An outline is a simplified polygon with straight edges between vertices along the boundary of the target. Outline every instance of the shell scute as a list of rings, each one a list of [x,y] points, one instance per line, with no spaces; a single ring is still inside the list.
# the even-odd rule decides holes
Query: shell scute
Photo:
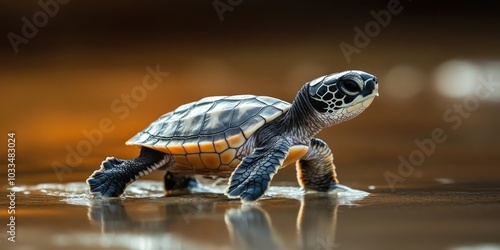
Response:
[[[201,153],[200,156],[205,167],[209,169],[217,169],[221,164],[219,156],[219,154],[215,153]]]
[[[200,142],[199,144],[201,152],[216,152],[215,149],[214,143],[211,141],[202,141],[204,142]]]
[[[230,163],[234,158],[235,160],[236,152],[237,152],[236,149],[228,149],[222,153],[220,157],[221,159],[221,163],[226,165]]]
[[[186,157],[188,161],[193,167],[193,168],[198,169],[203,169],[204,167],[203,161],[202,160],[200,154],[188,154]]]
[[[186,143],[181,146],[183,146],[186,153],[189,154],[195,154],[200,153],[199,143],[194,143],[190,142],[192,143]]]
[[[266,121],[263,117],[259,116],[255,116],[253,117],[252,117],[243,124],[240,126],[242,130],[245,137],[246,138],[248,139],[254,132],[266,123]]]
[[[280,116],[284,113],[284,110],[277,108],[273,106],[265,106],[259,113],[259,115],[268,122],[269,122]]]
[[[228,149],[229,147],[229,146],[226,140],[225,139],[223,140],[219,140],[214,142],[214,146],[217,153],[220,153]]]
[[[186,153],[182,144],[171,144],[173,145],[168,145],[167,147],[171,154],[176,155],[185,155]]]

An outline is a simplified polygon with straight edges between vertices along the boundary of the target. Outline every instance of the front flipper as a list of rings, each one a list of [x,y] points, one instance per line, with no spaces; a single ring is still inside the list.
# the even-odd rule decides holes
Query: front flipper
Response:
[[[311,141],[311,145],[306,155],[296,163],[297,171],[297,176],[300,186],[307,191],[309,190],[325,192],[333,190],[338,182],[336,175],[332,152],[325,142],[314,137]]]
[[[243,200],[252,201],[261,197],[268,188],[274,175],[282,165],[288,154],[291,146],[287,140],[283,138],[279,138],[264,147],[256,148],[253,153],[245,157],[232,174],[229,181],[229,186],[224,193],[229,197],[239,197]]]

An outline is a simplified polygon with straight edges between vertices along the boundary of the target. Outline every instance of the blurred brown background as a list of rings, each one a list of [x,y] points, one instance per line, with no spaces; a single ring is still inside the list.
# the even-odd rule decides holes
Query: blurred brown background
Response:
[[[490,98],[478,100],[474,91],[481,87],[478,77],[494,82],[500,82],[500,43],[498,3],[494,1],[439,3],[428,1],[399,1],[398,14],[392,14],[386,25],[374,24],[377,19],[370,13],[388,13],[388,1],[231,1],[73,1],[63,4],[54,0],[43,3],[59,3],[48,7],[53,17],[36,1],[0,1],[2,42],[0,48],[1,117],[4,142],[0,144],[0,152],[6,152],[8,131],[17,132],[17,182],[25,183],[84,181],[106,156],[129,158],[137,156],[138,149],[125,146],[124,142],[159,116],[182,104],[212,95],[253,94],[274,96],[291,102],[303,83],[325,74],[350,69],[360,69],[377,75],[380,83],[380,96],[364,114],[354,120],[322,131],[319,136],[330,144],[334,152],[341,182],[356,188],[388,186],[384,174],[388,171],[398,174],[399,155],[406,159],[418,148],[413,140],[429,139],[434,128],[442,128],[447,139],[435,148],[398,187],[417,185],[422,183],[443,184],[454,182],[483,182],[500,180],[499,160],[500,87],[489,89]],[[363,31],[372,24],[371,36],[348,61],[341,50],[340,43],[355,45],[356,27]],[[151,90],[144,89],[143,80],[148,73],[147,67],[169,73]],[[276,179],[294,181],[295,169],[291,166],[281,171]],[[30,38],[23,36],[24,18],[36,26],[37,32]],[[83,131],[95,134],[99,130],[102,135],[95,144],[90,144]],[[456,105],[465,105],[469,108],[466,114],[448,110]],[[221,20],[213,3],[226,10]],[[112,130],[107,132],[98,127],[103,120]],[[23,38],[13,47],[13,33]],[[71,150],[79,151],[78,157],[66,158]],[[0,161],[5,166],[7,157],[4,153]],[[128,105],[122,95],[132,96]]]

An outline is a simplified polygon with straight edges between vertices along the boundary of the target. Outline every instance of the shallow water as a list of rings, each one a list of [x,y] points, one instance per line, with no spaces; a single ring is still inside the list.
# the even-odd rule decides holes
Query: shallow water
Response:
[[[43,184],[15,187],[16,197],[16,243],[8,242],[6,234],[1,240],[2,249],[209,249],[500,249],[500,187],[494,183],[490,185],[481,184],[482,188],[464,184],[437,188],[421,188],[401,190],[395,193],[385,190],[375,189],[371,194],[341,186],[335,194],[303,194],[298,187],[273,186],[259,202],[243,204],[238,200],[228,199],[221,193],[224,186],[200,186],[193,189],[191,194],[163,197],[162,183],[158,181],[138,181],[128,187],[124,197],[110,200],[92,199],[88,197],[86,184],[82,182],[63,184]],[[8,221],[6,213],[2,213],[2,222]],[[1,195],[6,195],[4,188]]]

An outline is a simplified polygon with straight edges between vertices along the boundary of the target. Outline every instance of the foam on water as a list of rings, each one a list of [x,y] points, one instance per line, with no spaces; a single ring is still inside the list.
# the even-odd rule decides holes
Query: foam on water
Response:
[[[89,205],[89,201],[91,196],[88,192],[88,185],[84,182],[73,182],[69,183],[43,183],[31,186],[17,186],[12,188],[12,191],[19,192],[30,195],[41,194],[60,197],[67,203],[75,205]],[[135,198],[157,198],[164,197],[163,188],[163,182],[159,181],[143,180],[139,180],[129,185],[124,193],[120,198],[124,199]],[[338,196],[339,205],[352,205],[356,201],[360,200],[368,196],[369,192],[353,189],[346,186],[338,184],[334,190],[329,192]],[[278,198],[301,199],[306,192],[299,187],[284,186],[271,186],[261,200]],[[197,186],[190,188],[191,193],[207,193],[222,194],[227,186],[225,185],[204,185],[198,184]]]

